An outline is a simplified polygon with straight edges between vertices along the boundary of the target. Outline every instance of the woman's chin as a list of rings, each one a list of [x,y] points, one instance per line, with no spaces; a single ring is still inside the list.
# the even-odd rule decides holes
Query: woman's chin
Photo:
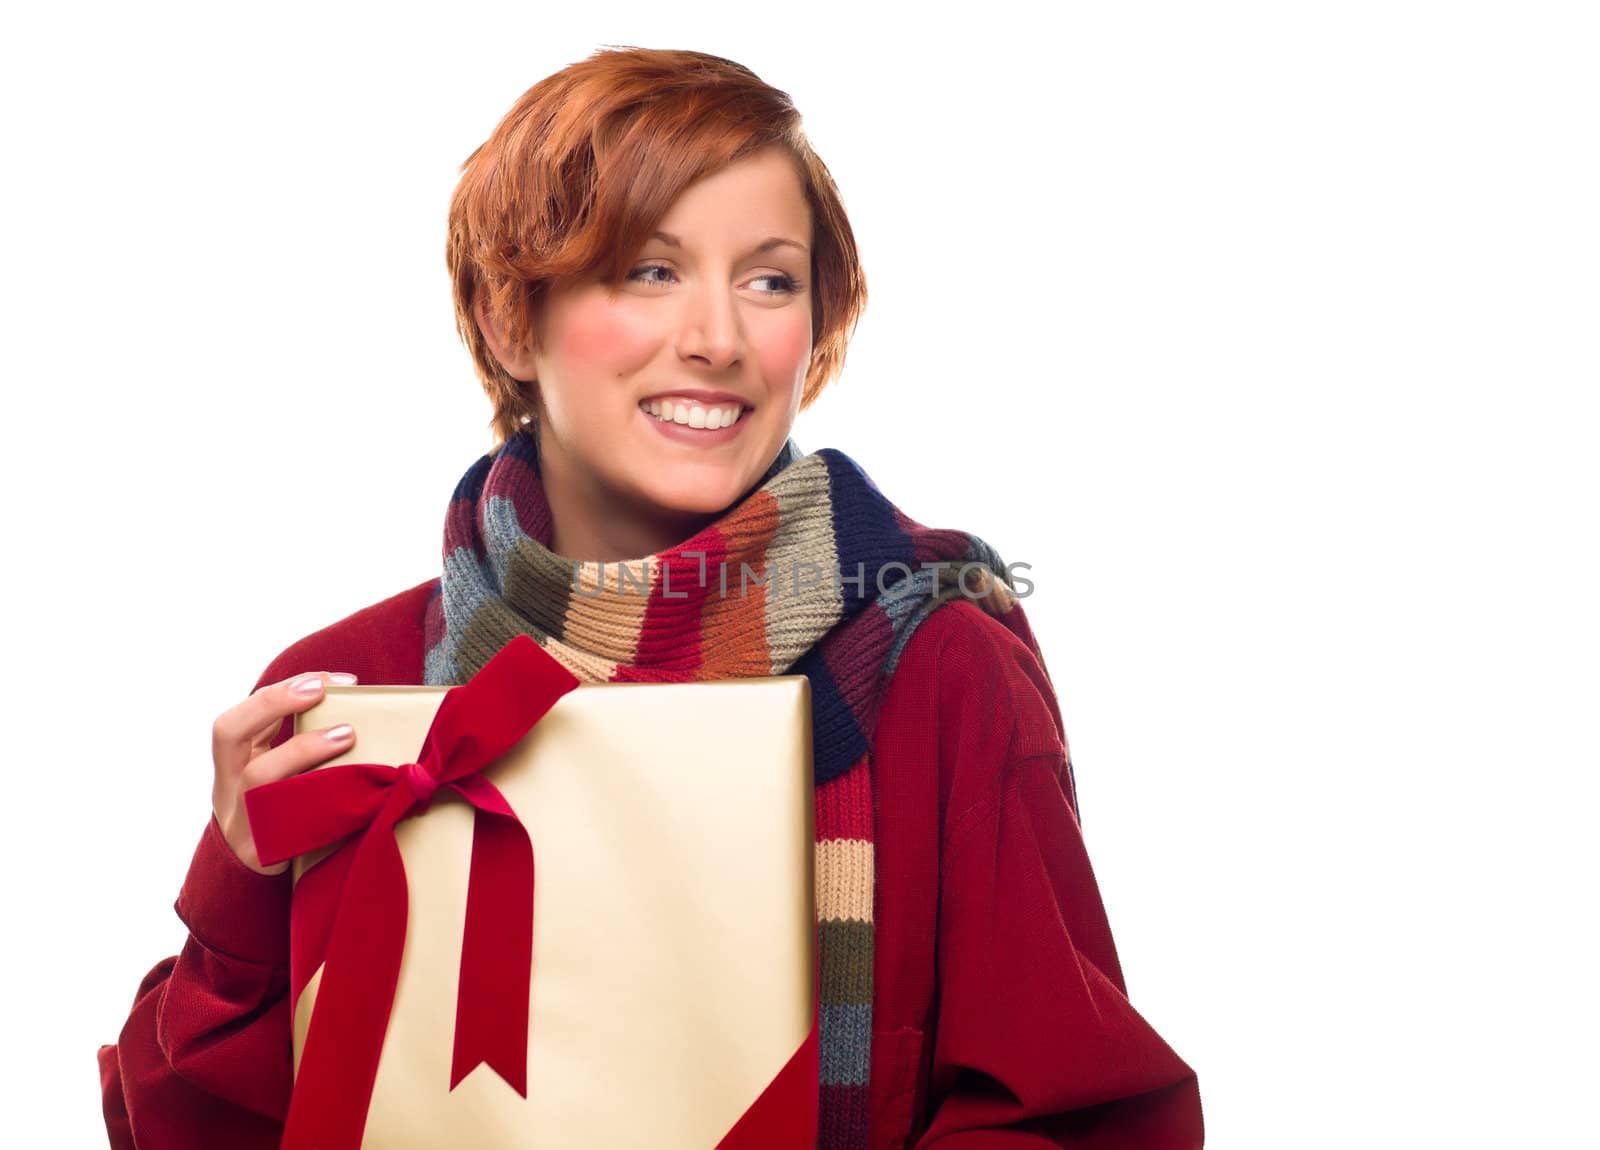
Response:
[[[745,496],[758,481],[784,443],[782,438],[775,440],[769,428],[756,424],[746,429],[742,442],[719,449],[686,452],[678,443],[647,443],[630,459],[631,483],[627,485],[659,514],[676,520],[707,519],[720,515]]]
[[[638,487],[652,503],[663,510],[680,515],[713,515],[724,510],[739,499],[759,479],[766,464],[758,465],[744,453],[729,453],[716,458],[688,459],[670,458],[646,469],[640,474]]]
[[[681,470],[675,482],[656,482],[647,484],[643,489],[648,501],[664,515],[684,520],[716,516],[724,511],[744,494],[749,484],[743,481],[742,468],[738,474],[732,467],[716,468],[691,468],[687,474]]]
[[[670,493],[657,493],[652,495],[651,502],[665,516],[684,521],[717,516],[736,501],[742,492],[731,488],[725,493],[720,487],[716,489],[699,489],[692,492],[677,491]]]

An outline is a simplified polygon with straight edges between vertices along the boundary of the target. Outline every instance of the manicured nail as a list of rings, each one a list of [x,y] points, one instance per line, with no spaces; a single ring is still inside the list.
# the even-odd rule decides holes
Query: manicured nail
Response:
[[[291,685],[290,690],[295,693],[302,695],[313,695],[321,693],[323,689],[323,685],[319,676],[313,675],[296,681]]]
[[[344,742],[353,735],[353,727],[348,724],[341,724],[328,729],[325,733],[328,740],[332,742]]]
[[[329,678],[332,683],[340,685],[353,685],[357,683],[357,677],[355,674],[343,672],[330,673]]]

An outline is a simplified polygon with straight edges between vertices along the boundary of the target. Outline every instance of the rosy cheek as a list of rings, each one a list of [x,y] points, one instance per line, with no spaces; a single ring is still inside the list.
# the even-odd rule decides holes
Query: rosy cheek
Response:
[[[625,299],[613,303],[598,295],[567,309],[555,333],[557,354],[566,362],[586,375],[623,375],[649,361],[660,339],[646,318]]]
[[[794,309],[792,314],[785,314],[782,322],[774,323],[762,332],[759,351],[763,377],[773,386],[797,386],[802,382],[812,349],[809,315],[802,314],[802,309]]]

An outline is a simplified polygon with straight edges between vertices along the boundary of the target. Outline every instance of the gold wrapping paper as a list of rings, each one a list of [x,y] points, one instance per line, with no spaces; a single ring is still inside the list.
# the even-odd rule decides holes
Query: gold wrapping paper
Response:
[[[409,918],[399,980],[362,1145],[370,1150],[444,1147],[709,1149],[740,1118],[810,1034],[814,1004],[813,788],[809,683],[802,675],[699,683],[583,685],[564,696],[517,747],[484,772],[517,811],[534,844],[535,886],[527,1100],[482,1065],[448,1091],[473,820],[472,807],[442,788],[428,811],[396,826],[409,890]],[[444,688],[333,686],[323,701],[299,717],[297,730],[351,722],[356,746],[331,762],[414,762]],[[320,968],[294,1006],[293,1043],[296,1071],[321,976]],[[295,860],[296,880],[321,854]]]

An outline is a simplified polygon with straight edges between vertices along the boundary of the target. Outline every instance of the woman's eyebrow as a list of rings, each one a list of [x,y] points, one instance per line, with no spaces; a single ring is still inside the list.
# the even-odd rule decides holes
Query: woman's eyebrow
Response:
[[[760,254],[781,246],[788,246],[796,248],[803,254],[808,254],[808,248],[800,242],[782,236],[774,236],[768,238],[752,248],[749,254]],[[671,247],[678,248],[682,247],[680,238],[672,234],[657,230],[651,237]]]

